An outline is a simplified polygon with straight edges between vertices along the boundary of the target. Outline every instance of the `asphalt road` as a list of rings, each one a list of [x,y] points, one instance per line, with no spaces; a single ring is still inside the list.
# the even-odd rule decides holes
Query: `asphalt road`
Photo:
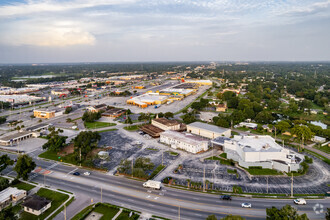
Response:
[[[207,194],[175,189],[169,187],[165,187],[161,190],[149,190],[142,187],[142,182],[133,180],[127,178],[108,175],[100,172],[92,171],[90,176],[84,176],[83,174],[86,170],[77,168],[39,159],[35,156],[40,152],[35,152],[33,156],[38,167],[48,169],[54,172],[44,177],[41,175],[31,174],[30,179],[35,182],[48,185],[54,188],[58,188],[78,194],[79,198],[69,206],[67,216],[71,217],[84,207],[80,204],[87,206],[91,201],[98,202],[101,200],[101,187],[102,189],[102,201],[140,211],[144,213],[148,213],[173,219],[177,219],[180,211],[180,219],[205,219],[208,215],[215,214],[218,218],[231,214],[236,215],[240,215],[248,219],[265,219],[266,215],[265,209],[274,206],[279,208],[288,203],[298,209],[299,213],[307,213],[310,219],[324,219],[324,214],[316,214],[312,208],[317,204],[322,204],[325,208],[330,206],[330,199],[323,200],[315,199],[308,200],[306,205],[295,206],[292,200],[244,198],[236,197],[231,201],[221,201],[218,195]],[[242,202],[248,202],[252,204],[252,209],[241,208]],[[8,168],[2,173],[10,175],[15,175],[11,168]],[[81,173],[81,176],[75,176],[71,174],[76,171]],[[56,219],[63,219],[60,214]],[[9,155],[14,159],[17,155]]]

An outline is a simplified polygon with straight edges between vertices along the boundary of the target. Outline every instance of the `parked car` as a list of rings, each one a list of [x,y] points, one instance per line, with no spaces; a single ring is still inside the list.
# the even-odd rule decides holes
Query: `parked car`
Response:
[[[84,171],[84,175],[88,176],[92,173],[86,171],[85,173]]]
[[[251,208],[252,207],[251,203],[242,203],[241,207],[242,205],[242,208]]]
[[[307,203],[305,199],[301,198],[297,199],[295,199],[294,202],[295,204],[300,205],[306,205]]]
[[[78,176],[81,174],[78,172],[74,172],[73,175]]]
[[[219,199],[226,200],[232,200],[231,196],[229,195],[223,195],[219,197],[221,198]]]

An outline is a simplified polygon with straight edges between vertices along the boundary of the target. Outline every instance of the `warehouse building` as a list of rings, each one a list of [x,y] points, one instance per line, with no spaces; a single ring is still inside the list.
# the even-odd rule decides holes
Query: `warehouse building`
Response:
[[[58,116],[63,115],[64,111],[64,109],[54,108],[50,108],[48,109],[37,109],[39,110],[35,109],[34,112],[34,116],[37,118],[41,118],[48,119],[53,118]]]
[[[199,122],[193,122],[195,123],[188,124],[187,127],[187,132],[201,136],[212,139],[216,138],[220,136],[229,137],[231,136],[231,129],[224,128],[213,125],[208,124]]]
[[[141,130],[151,136],[151,137],[156,138],[160,137],[160,134],[165,131],[163,130],[162,129],[151,124],[146,124],[148,125],[144,125],[140,127],[140,131]]]
[[[88,111],[93,112],[93,113],[102,111],[106,110],[107,106],[106,104],[100,104],[98,105],[90,106],[86,108],[87,110]]]
[[[124,114],[125,114],[126,110],[124,109],[114,108],[110,108],[112,109],[107,110],[104,112],[102,114],[103,117],[117,118]]]
[[[164,118],[157,118],[152,120],[152,125],[153,125],[163,130],[172,130],[179,131],[183,129],[184,131],[185,127],[185,126],[177,121],[175,120],[171,120]]]
[[[23,141],[27,139],[35,137],[39,137],[41,133],[29,131],[22,131],[17,133],[17,132],[9,134],[10,135],[2,136],[0,138],[0,145],[8,146],[9,145],[15,144],[15,143]]]
[[[165,144],[170,145],[171,148],[176,149],[181,149],[188,152],[193,153],[195,154],[200,152],[207,151],[208,149],[208,141],[207,141],[200,137],[187,133],[182,133],[175,131],[168,130],[163,132],[160,135],[160,142]]]
[[[223,147],[228,159],[232,159],[238,162],[239,165],[246,168],[253,167],[260,167],[264,168],[273,169],[286,172],[297,171],[300,169],[300,164],[303,160],[304,156],[296,153],[279,145],[275,141],[272,137],[267,135],[263,136],[237,136],[235,135],[233,139],[228,140],[224,140]]]
[[[168,101],[168,97],[166,96],[159,95],[159,93],[147,93],[145,94],[131,98],[132,99],[127,100],[127,104],[135,105],[139,107],[144,108],[148,107],[150,105],[160,105],[165,103]]]

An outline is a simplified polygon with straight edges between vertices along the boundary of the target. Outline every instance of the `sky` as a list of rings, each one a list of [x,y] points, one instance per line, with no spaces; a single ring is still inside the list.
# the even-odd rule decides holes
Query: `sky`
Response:
[[[125,62],[190,61],[330,61],[330,0],[38,0],[19,1],[15,0],[0,0],[0,63],[51,63],[74,62]]]

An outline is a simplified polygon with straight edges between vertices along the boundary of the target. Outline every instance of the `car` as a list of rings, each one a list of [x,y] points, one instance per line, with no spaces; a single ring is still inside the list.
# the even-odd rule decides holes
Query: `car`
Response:
[[[88,176],[92,173],[86,171],[85,173],[84,171],[84,175]]]
[[[305,199],[301,198],[297,199],[295,199],[294,202],[295,204],[300,205],[306,205],[307,203]]]
[[[78,176],[81,174],[78,172],[74,172],[73,175]]]
[[[241,206],[243,208],[251,208],[252,207],[251,203],[242,203]]]
[[[229,195],[223,195],[219,197],[221,198],[219,199],[226,200],[232,200],[231,196]]]

